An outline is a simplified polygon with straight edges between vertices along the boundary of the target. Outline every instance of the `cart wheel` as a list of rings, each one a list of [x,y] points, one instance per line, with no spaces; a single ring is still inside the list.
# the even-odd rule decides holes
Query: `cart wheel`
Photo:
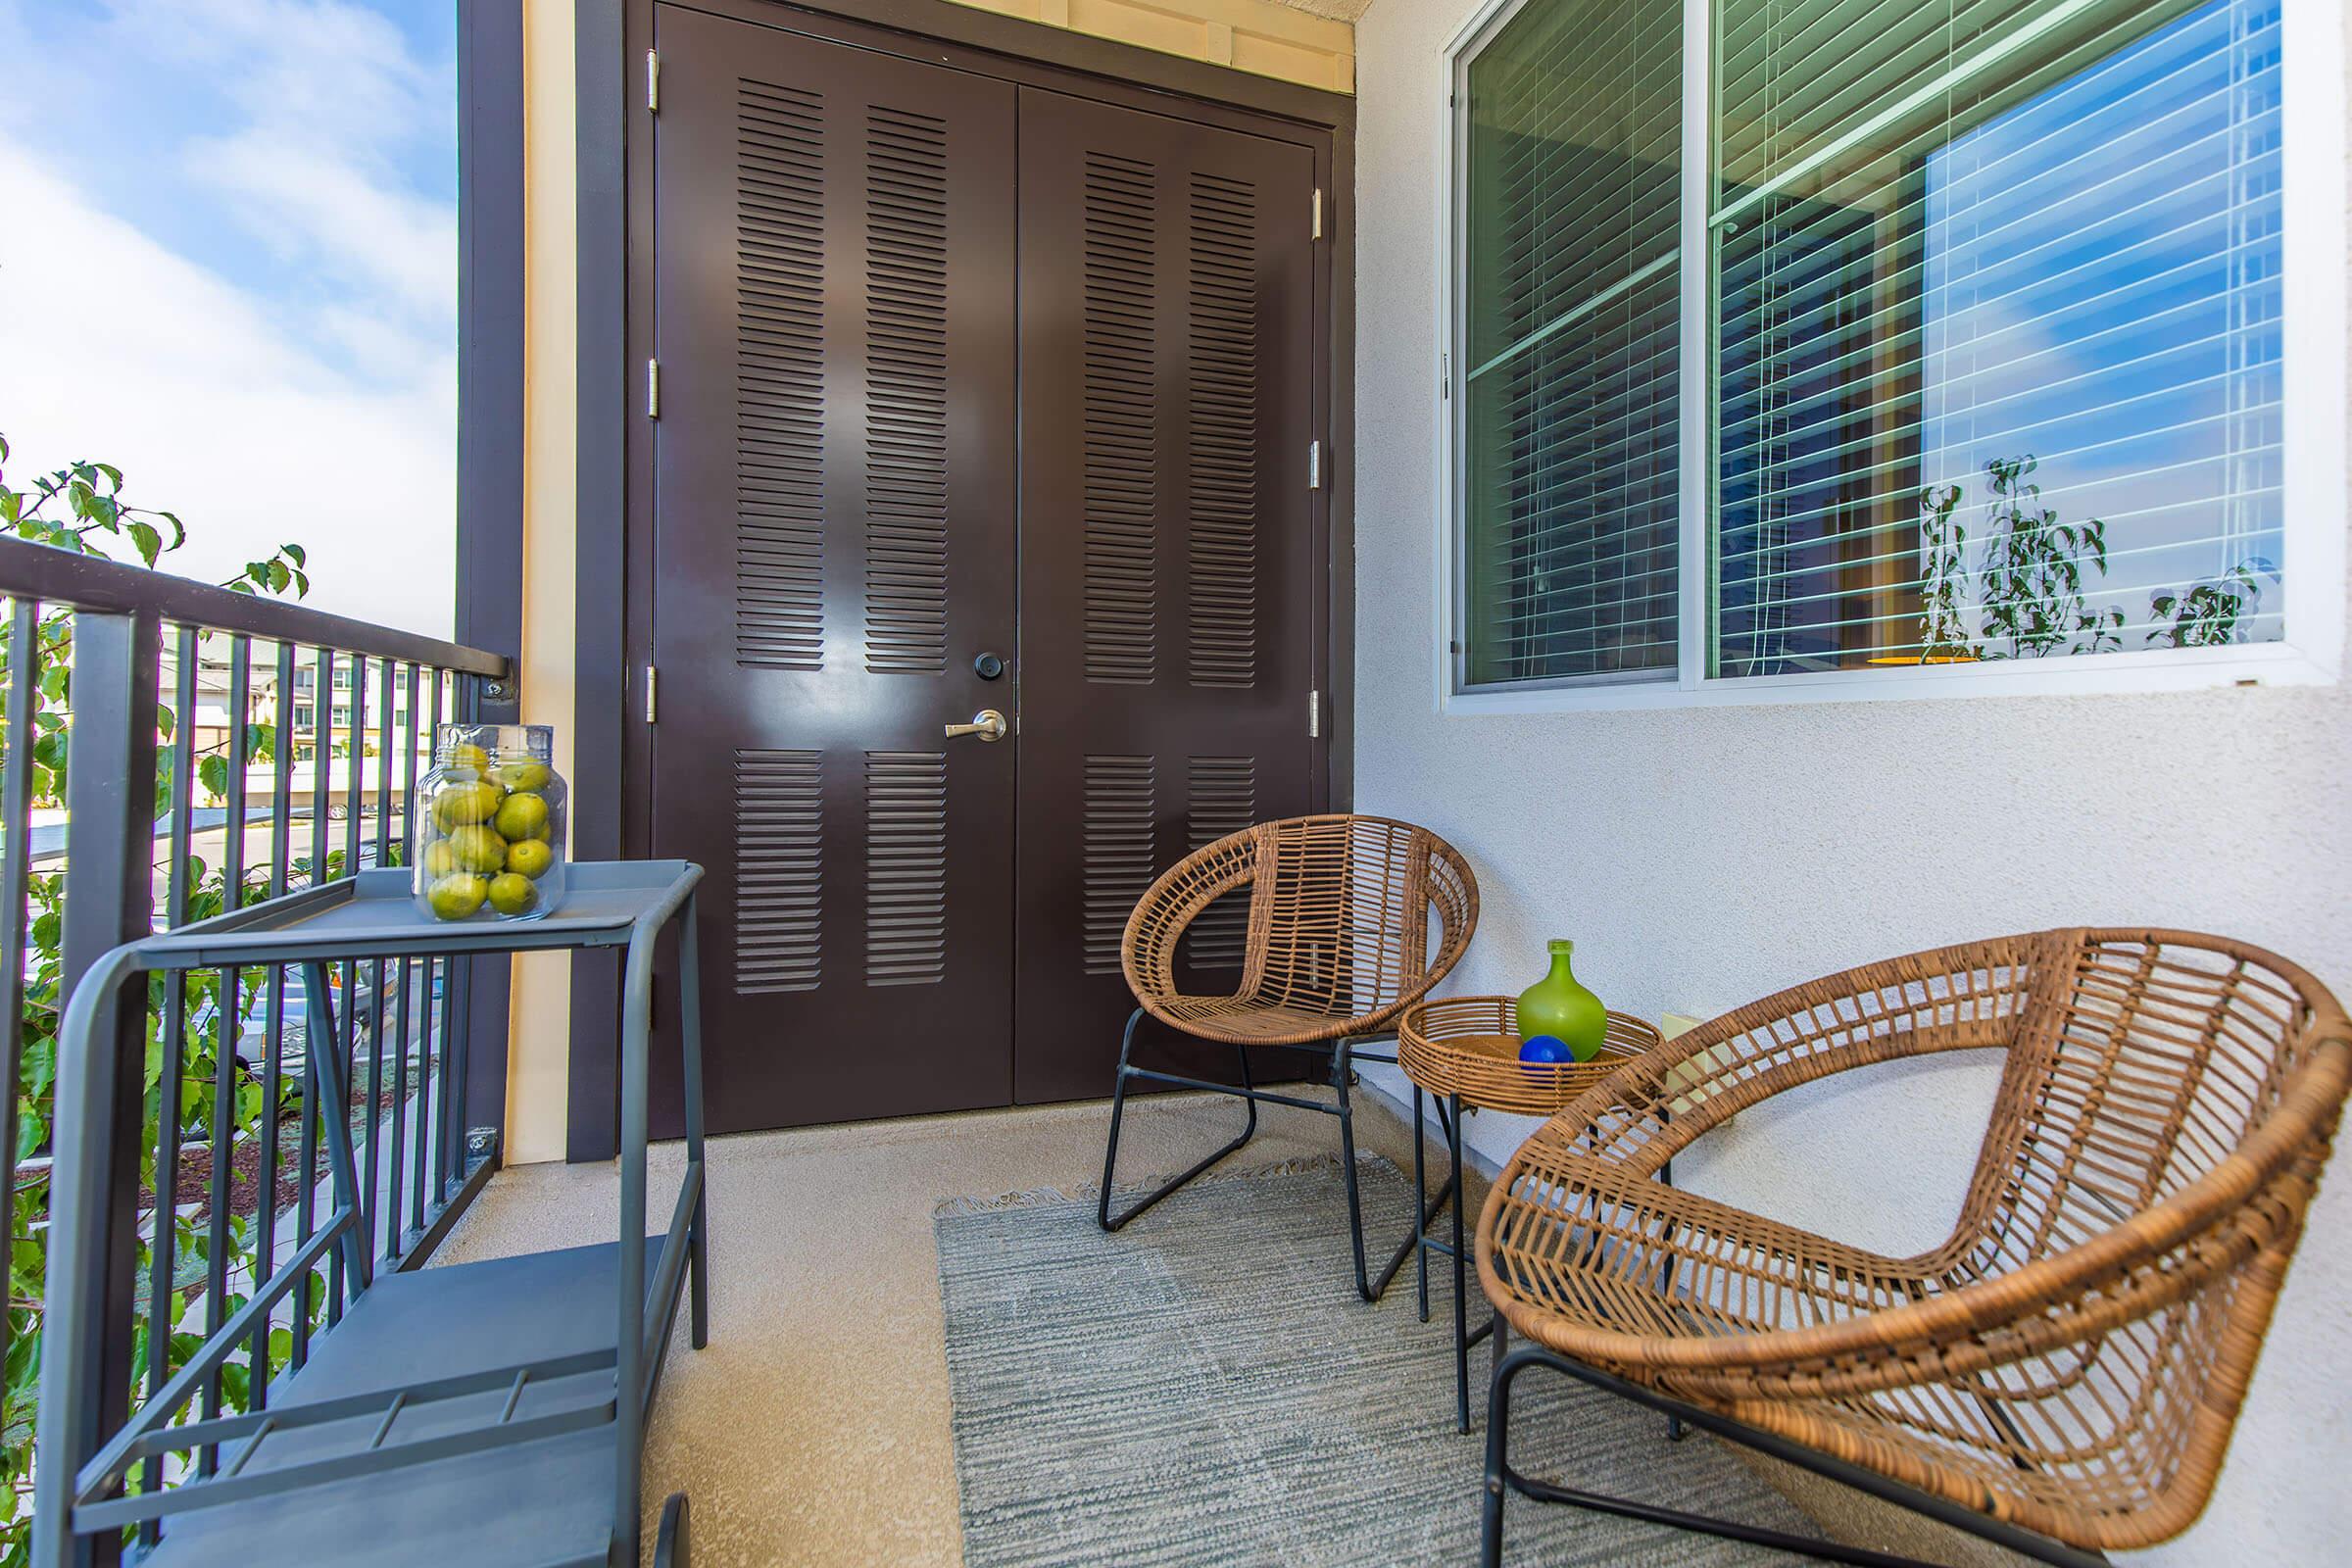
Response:
[[[687,1494],[681,1492],[669,1495],[662,1508],[654,1557],[654,1568],[688,1568],[691,1559],[690,1544],[690,1512]]]

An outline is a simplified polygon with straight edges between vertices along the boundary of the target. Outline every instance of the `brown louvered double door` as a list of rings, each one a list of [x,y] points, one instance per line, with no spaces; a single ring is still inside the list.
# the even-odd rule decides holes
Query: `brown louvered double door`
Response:
[[[1254,820],[1314,808],[1309,713],[1323,569],[1307,466],[1315,415],[1310,148],[666,5],[656,8],[663,95],[654,140],[655,314],[661,384],[640,648],[658,673],[640,843],[702,862],[708,1113],[724,1131],[1105,1095],[1127,1007],[1118,936],[1151,877],[1192,848]],[[1237,901],[1204,919],[1185,953],[1189,984],[1228,992],[1239,983],[1243,910]],[[1015,726],[1001,742],[943,734],[987,708]]]

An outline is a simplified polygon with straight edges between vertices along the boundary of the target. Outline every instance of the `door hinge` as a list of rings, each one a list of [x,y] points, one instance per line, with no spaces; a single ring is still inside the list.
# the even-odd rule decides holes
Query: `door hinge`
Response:
[[[660,416],[660,367],[658,359],[647,360],[647,415],[650,419],[658,419]]]
[[[1310,690],[1308,705],[1308,733],[1310,739],[1319,739],[1321,730],[1320,721],[1320,690]]]
[[[1323,191],[1318,187],[1313,190],[1311,204],[1311,224],[1310,239],[1321,240],[1324,235]]]
[[[649,48],[646,54],[647,79],[647,104],[649,111],[658,113],[660,106],[660,60],[658,50]]]
[[[1322,445],[1319,439],[1310,442],[1307,468],[1307,488],[1313,490],[1322,488]]]
[[[645,672],[645,693],[644,721],[650,725],[657,722],[657,687],[658,673],[655,665],[649,664]]]
[[[1450,360],[1449,353],[1441,353],[1441,400],[1450,399]]]

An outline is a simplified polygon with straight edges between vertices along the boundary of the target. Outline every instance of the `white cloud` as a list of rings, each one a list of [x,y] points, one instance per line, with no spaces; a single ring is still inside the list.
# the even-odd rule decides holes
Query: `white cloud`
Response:
[[[190,527],[191,546],[172,562],[185,574],[218,580],[274,545],[292,539],[312,550],[313,606],[445,636],[452,620],[456,405],[454,348],[431,354],[402,336],[377,343],[374,364],[400,372],[387,379],[355,376],[310,336],[307,322],[157,244],[131,224],[103,212],[15,141],[0,140],[0,429],[13,443],[15,474],[82,458],[120,464],[132,502],[174,510]]]
[[[450,62],[422,60],[388,17],[348,0],[108,0],[49,69],[30,74],[0,108],[0,415],[18,474],[86,457],[122,466],[131,502],[178,512],[192,535],[174,569],[216,581],[288,539],[311,550],[314,606],[446,635],[454,584],[456,228],[455,204],[416,189],[411,171],[454,152],[455,81]],[[156,126],[148,168],[123,171],[44,134],[44,120],[87,100],[83,61],[108,61],[141,87],[140,116]],[[168,170],[212,203],[205,232],[182,237],[187,216],[124,206]],[[0,0],[0,44],[26,35],[16,0]]]
[[[383,187],[328,146],[305,142],[276,129],[257,129],[189,143],[186,161],[192,174],[229,198],[231,215],[282,259],[316,265],[342,285],[433,324],[454,321],[457,220],[454,208]]]
[[[454,120],[454,82],[447,71],[414,59],[396,25],[377,12],[340,0],[110,0],[118,46],[184,61],[232,97],[250,122],[355,154],[408,139]]]

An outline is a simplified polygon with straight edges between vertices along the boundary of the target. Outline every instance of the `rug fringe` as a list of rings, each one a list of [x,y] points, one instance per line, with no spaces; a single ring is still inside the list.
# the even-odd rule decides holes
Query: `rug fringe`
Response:
[[[1040,1205],[1092,1203],[1100,1200],[1101,1183],[1089,1182],[1067,1189],[1046,1185],[993,1196],[969,1195],[939,1199],[933,1210],[934,1219],[980,1214]],[[1306,1174],[1339,1168],[1341,1156],[1333,1151],[1309,1155],[1297,1155],[1255,1165],[1221,1168],[1203,1173],[1197,1182],[1248,1180]],[[1164,1176],[1115,1182],[1113,1197],[1133,1196],[1154,1188]],[[1392,1162],[1374,1151],[1358,1150],[1357,1167],[1396,1169]]]

